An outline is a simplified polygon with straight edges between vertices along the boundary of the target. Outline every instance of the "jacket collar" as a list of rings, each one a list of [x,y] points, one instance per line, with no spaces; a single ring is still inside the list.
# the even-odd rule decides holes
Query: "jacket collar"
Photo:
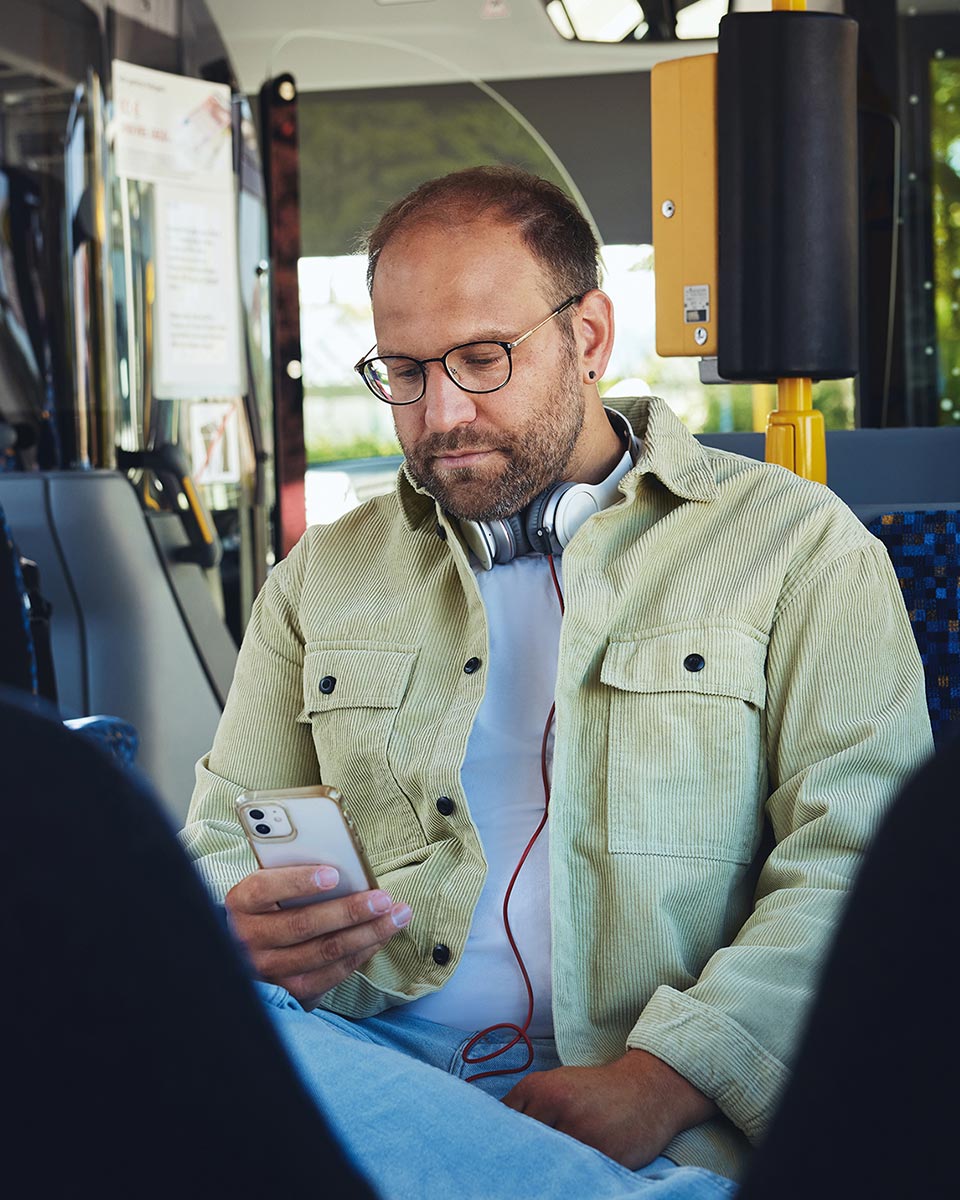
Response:
[[[640,398],[616,398],[616,407],[630,422],[636,435],[641,439],[641,453],[634,470],[627,475],[622,486],[627,496],[634,493],[643,475],[651,473],[672,493],[683,499],[706,502],[716,499],[718,491],[715,475],[705,450],[664,400],[657,397]]]
[[[715,476],[704,450],[664,400],[656,397],[638,398],[618,398],[614,407],[625,416],[641,441],[641,452],[637,464],[623,479],[620,487],[628,498],[633,498],[644,474],[652,474],[671,492],[683,499],[705,502],[713,501],[719,495]],[[428,519],[436,520],[438,508],[428,492],[412,480],[404,462],[398,474],[397,494],[400,507],[409,528],[415,529]]]

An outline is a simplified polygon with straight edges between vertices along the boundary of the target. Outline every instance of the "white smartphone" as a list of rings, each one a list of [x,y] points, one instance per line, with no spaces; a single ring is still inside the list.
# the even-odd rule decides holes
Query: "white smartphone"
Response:
[[[298,865],[324,864],[337,868],[341,879],[336,887],[318,894],[280,903],[282,907],[294,907],[329,900],[378,887],[350,818],[344,810],[340,792],[331,787],[316,785],[311,787],[250,791],[240,796],[235,803],[239,821],[261,868]]]

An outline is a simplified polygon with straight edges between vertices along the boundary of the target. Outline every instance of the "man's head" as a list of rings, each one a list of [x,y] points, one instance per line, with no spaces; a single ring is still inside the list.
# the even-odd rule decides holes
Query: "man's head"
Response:
[[[394,408],[395,424],[411,473],[448,511],[461,518],[480,520],[512,515],[558,479],[598,482],[619,458],[619,445],[605,417],[596,388],[612,346],[613,322],[609,299],[597,289],[597,246],[590,227],[571,200],[552,184],[511,168],[474,168],[424,184],[386,213],[368,240],[370,284],[379,355],[436,361],[461,344],[485,341],[508,343],[510,379],[502,388],[481,394],[458,387],[455,362],[428,361],[423,398]],[[549,320],[544,319],[572,296],[580,299]]]
[[[533,256],[539,260],[544,270],[545,299],[552,308],[570,296],[581,295],[599,286],[598,243],[589,222],[568,195],[551,182],[510,166],[476,166],[425,182],[386,211],[365,241],[368,258],[367,283],[372,297],[379,256],[391,238],[421,221],[434,220],[451,226],[487,217],[514,227]]]

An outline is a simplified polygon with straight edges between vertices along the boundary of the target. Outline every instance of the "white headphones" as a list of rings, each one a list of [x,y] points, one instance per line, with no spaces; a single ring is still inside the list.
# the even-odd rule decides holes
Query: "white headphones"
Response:
[[[633,455],[628,447],[617,466],[605,480],[595,485],[572,482],[557,483],[539,495],[518,514],[489,522],[459,521],[459,526],[465,541],[476,557],[481,568],[485,570],[527,554],[562,555],[564,548],[587,519],[616,501],[620,481],[633,464]]]

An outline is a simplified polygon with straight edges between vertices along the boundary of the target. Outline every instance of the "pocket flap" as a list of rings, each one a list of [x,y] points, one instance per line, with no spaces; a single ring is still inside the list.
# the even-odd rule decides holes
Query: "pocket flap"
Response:
[[[334,646],[312,646],[306,650],[303,675],[303,692],[304,708],[300,718],[305,718],[314,713],[346,708],[366,707],[375,708],[398,708],[403,698],[417,653],[414,649],[380,649]]]
[[[651,634],[642,638],[611,641],[604,656],[601,671],[601,682],[621,690],[639,693],[688,692],[739,698],[762,709],[766,694],[765,675],[766,641],[739,628],[690,626]]]

